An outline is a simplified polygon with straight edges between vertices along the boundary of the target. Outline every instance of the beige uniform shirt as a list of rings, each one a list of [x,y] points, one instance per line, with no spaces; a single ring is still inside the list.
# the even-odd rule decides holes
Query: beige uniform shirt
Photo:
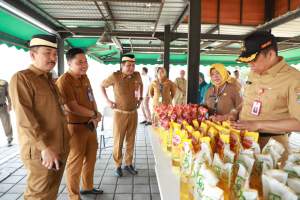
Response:
[[[270,69],[263,75],[259,75],[251,72],[248,79],[245,89],[243,101],[243,106],[240,115],[240,120],[278,120],[288,118],[295,118],[300,121],[300,72],[294,68],[288,66],[286,62],[282,58],[282,60]],[[251,114],[252,105],[255,100],[262,102],[260,113],[258,116]]]
[[[139,89],[142,84],[142,80],[139,72],[135,72],[131,75],[126,75],[124,74],[120,71],[114,73],[102,82],[102,86],[106,88],[110,86],[113,86],[114,93],[115,97],[116,109],[122,110],[125,111],[133,111],[137,109],[138,98],[137,98],[136,94],[138,93]]]
[[[59,89],[60,92],[64,98],[66,104],[71,101],[75,101],[80,105],[91,110],[96,110],[95,105],[95,101],[90,82],[87,76],[85,75],[82,76],[78,79],[74,78],[69,72],[66,72],[57,80],[56,84]],[[68,122],[75,123],[84,123],[89,121],[91,119],[88,117],[80,116],[72,113],[68,113],[67,118],[68,118]]]
[[[242,103],[242,98],[240,94],[240,90],[236,84],[234,83],[227,83],[226,87],[225,87],[223,92],[218,95],[219,97],[216,110],[218,115],[224,115],[229,113],[233,109],[237,109],[240,104]],[[207,105],[210,114],[213,114],[215,101],[215,89],[214,87],[210,87],[207,92],[205,98],[205,104]]]
[[[67,130],[67,126],[65,116],[62,109],[63,102],[59,95],[58,89],[56,87],[53,83],[49,73],[46,73],[38,69],[31,65],[29,69],[18,72],[12,77],[9,88],[9,92],[11,96],[13,108],[15,109],[19,137],[19,141],[21,148],[21,156],[23,159],[36,158],[40,158],[40,152],[47,147],[50,147],[59,154],[67,153],[69,149],[68,143],[69,141],[69,134]]]
[[[7,100],[10,105],[11,102],[10,97],[8,91],[8,82],[4,80],[1,80],[0,78],[0,104],[6,104]]]
[[[176,86],[173,82],[168,79],[165,79],[162,83],[161,85],[158,80],[153,81],[149,89],[149,93],[152,98],[153,96],[153,105],[155,106],[161,104],[159,103],[166,104],[171,104],[172,100],[174,97],[176,93]],[[160,103],[160,97],[162,101]]]
[[[186,96],[186,90],[187,84],[186,79],[182,78],[176,78],[175,83],[177,87],[177,89],[176,93],[179,92],[182,94],[180,95]]]

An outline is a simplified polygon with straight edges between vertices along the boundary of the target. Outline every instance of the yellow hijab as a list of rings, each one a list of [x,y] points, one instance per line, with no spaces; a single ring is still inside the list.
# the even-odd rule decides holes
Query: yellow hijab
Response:
[[[212,64],[210,70],[210,77],[211,75],[211,71],[214,69],[221,75],[222,81],[220,84],[216,84],[216,83],[212,81],[213,85],[217,86],[218,87],[222,86],[225,82],[227,82],[231,83],[232,81],[232,77],[230,77],[229,73],[223,64],[217,63],[216,64]]]

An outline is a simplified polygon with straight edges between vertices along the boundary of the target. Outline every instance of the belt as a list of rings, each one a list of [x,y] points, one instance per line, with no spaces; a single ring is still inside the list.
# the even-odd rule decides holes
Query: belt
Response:
[[[278,136],[282,136],[287,134],[289,133],[279,133],[275,134],[277,133],[272,133],[260,132],[259,135],[259,137],[269,137]]]
[[[67,124],[76,125],[84,125],[89,123],[87,122],[67,122]]]
[[[114,109],[114,111],[125,114],[132,114],[136,113],[136,110],[129,111],[125,111],[118,109]]]
[[[67,122],[67,124],[74,125],[84,125],[84,126],[92,131],[95,131],[96,129],[96,128],[93,123],[85,122]]]

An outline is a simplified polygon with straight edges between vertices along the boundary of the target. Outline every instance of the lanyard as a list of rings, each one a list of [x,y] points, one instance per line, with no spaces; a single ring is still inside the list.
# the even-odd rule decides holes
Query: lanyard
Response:
[[[212,97],[214,98],[214,101],[213,114],[217,114],[217,108],[220,96],[222,95],[227,85],[227,83],[225,83],[225,84],[220,91],[221,92],[216,93],[216,91],[214,87],[214,92]]]
[[[164,84],[160,83],[159,84],[160,95],[162,96],[163,90],[163,85]]]

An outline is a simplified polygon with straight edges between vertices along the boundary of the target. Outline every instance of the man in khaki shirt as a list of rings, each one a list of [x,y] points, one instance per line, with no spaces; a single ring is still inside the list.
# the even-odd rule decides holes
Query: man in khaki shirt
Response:
[[[187,83],[185,77],[185,72],[186,71],[182,70],[180,72],[180,77],[176,78],[175,83],[175,84],[177,88],[176,93],[174,99],[174,104],[185,104],[186,102],[186,91]]]
[[[59,187],[64,170],[65,164],[68,154],[69,148],[68,144],[69,140],[69,135],[64,113],[62,109],[63,102],[60,98],[59,93],[55,85],[53,84],[50,72],[56,64],[57,56],[57,44],[55,36],[45,35],[35,35],[30,42],[30,54],[32,61],[32,65],[27,69],[16,73],[12,78],[10,83],[9,90],[11,96],[12,104],[16,114],[18,132],[21,154],[21,158],[27,171],[27,186],[24,195],[24,199],[33,200],[45,200],[56,199]]]
[[[107,102],[110,107],[114,109],[113,128],[114,141],[113,150],[113,157],[115,162],[116,170],[115,175],[119,177],[123,175],[121,166],[122,164],[122,151],[124,138],[126,142],[125,163],[126,165],[124,169],[133,175],[137,174],[137,170],[132,165],[135,140],[136,131],[137,125],[137,109],[142,101],[143,87],[141,77],[139,73],[134,71],[135,69],[135,59],[134,55],[128,54],[122,56],[121,61],[121,70],[114,73],[102,82],[101,91]],[[106,94],[106,90],[109,86],[113,86],[115,99],[115,102],[111,101]]]
[[[240,114],[240,120],[232,124],[234,128],[260,132],[260,137],[259,142],[262,148],[266,144],[270,137],[274,138],[283,144],[286,149],[283,160],[287,158],[288,137],[288,133],[292,131],[300,131],[300,72],[286,63],[283,58],[277,55],[277,45],[275,37],[268,32],[258,32],[248,36],[245,40],[245,47],[237,61],[248,63],[251,70],[248,80],[246,83],[243,100],[242,110]]]
[[[73,48],[66,53],[66,57],[69,67],[70,65],[69,71],[63,74],[56,82],[60,92],[65,100],[65,105],[68,112],[67,117],[69,131],[71,136],[70,143],[70,151],[66,167],[67,173],[67,186],[70,200],[80,200],[80,194],[103,194],[102,190],[94,188],[93,175],[94,177],[94,170],[98,145],[97,140],[96,129],[97,125],[101,118],[101,114],[97,111],[97,107],[89,80],[86,74],[88,67],[87,60],[83,50],[79,48]],[[80,176],[82,181],[82,191],[80,191]]]
[[[8,147],[12,146],[13,134],[11,122],[10,117],[11,105],[11,101],[10,96],[8,90],[8,82],[0,79],[0,117],[8,143]]]

